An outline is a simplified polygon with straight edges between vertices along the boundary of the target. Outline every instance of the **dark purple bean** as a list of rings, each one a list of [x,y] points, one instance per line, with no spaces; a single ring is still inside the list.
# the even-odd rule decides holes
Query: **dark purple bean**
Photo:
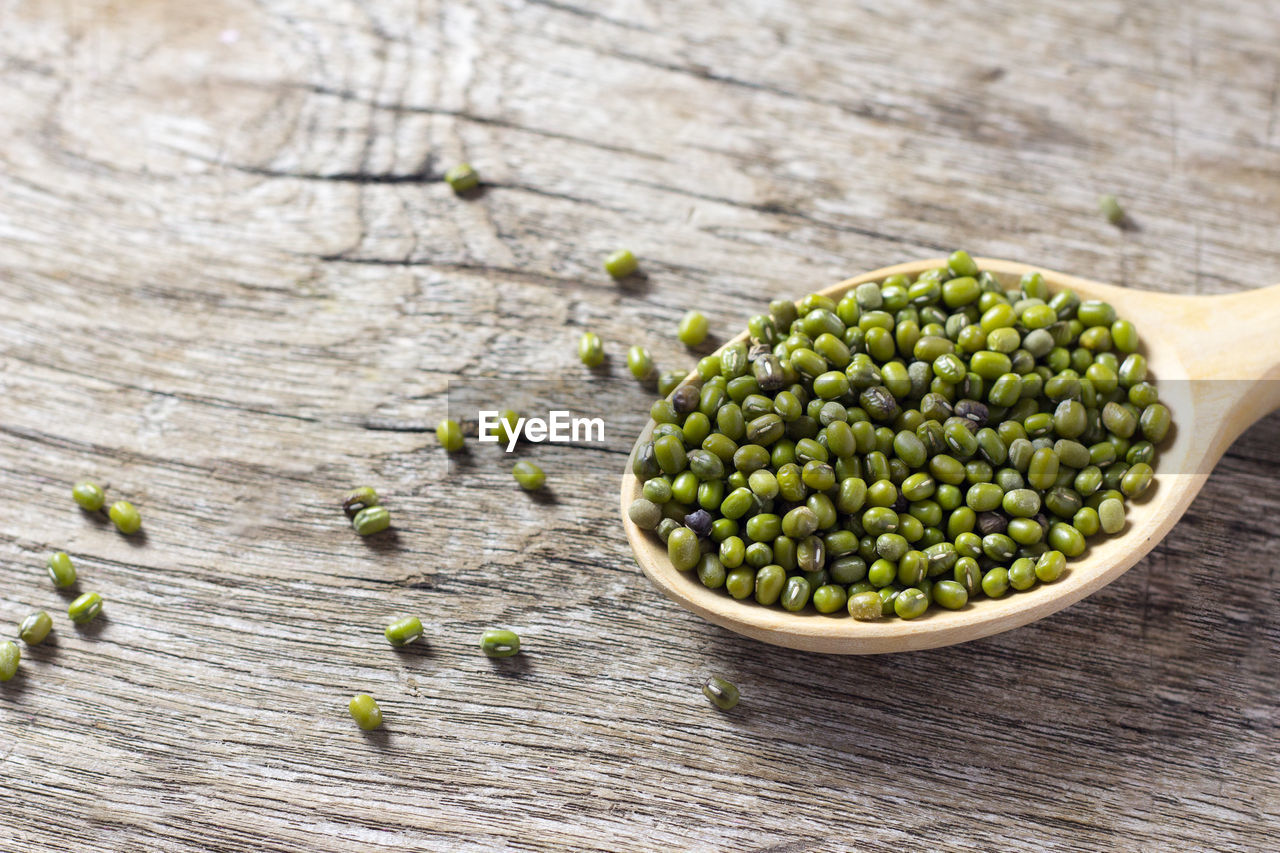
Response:
[[[985,426],[989,418],[989,411],[987,406],[978,401],[970,399],[961,399],[954,407],[954,415],[971,421],[980,426]]]
[[[865,390],[860,394],[859,401],[862,407],[873,420],[890,421],[899,414],[899,408],[896,400],[891,392],[884,386],[876,385]]]
[[[673,406],[678,413],[687,414],[697,409],[700,402],[700,392],[697,387],[687,384],[678,388],[672,393],[671,400]]]
[[[711,514],[706,509],[699,509],[683,517],[686,526],[693,530],[699,538],[706,538],[711,532],[713,521]]]
[[[996,533],[1002,534],[1006,532],[1008,525],[1008,518],[1000,512],[988,511],[990,512],[982,512],[977,514],[977,527],[980,532],[980,535],[984,536]]]
[[[783,388],[786,384],[786,378],[780,360],[774,355],[770,353],[762,356],[754,361],[753,373],[762,391],[774,392]]]

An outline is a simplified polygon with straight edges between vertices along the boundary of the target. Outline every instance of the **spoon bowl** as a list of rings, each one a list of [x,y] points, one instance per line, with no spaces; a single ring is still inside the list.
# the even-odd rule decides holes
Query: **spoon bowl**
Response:
[[[1118,535],[1092,538],[1086,553],[1069,561],[1061,579],[996,599],[978,597],[956,612],[933,607],[918,619],[860,622],[843,613],[823,616],[809,609],[798,614],[731,598],[724,591],[705,588],[693,573],[674,570],[661,539],[631,522],[626,509],[642,492],[629,463],[620,488],[623,524],[639,566],[655,585],[680,605],[730,630],[772,644],[822,653],[864,654],[919,650],[963,642],[1009,630],[1057,612],[1116,579],[1145,556],[1174,526],[1207,480],[1210,470],[1233,440],[1251,424],[1280,405],[1280,286],[1221,296],[1181,296],[1122,288],[1006,260],[977,258],[976,263],[1011,288],[1025,272],[1040,272],[1053,293],[1069,287],[1083,299],[1101,299],[1113,305],[1119,316],[1134,321],[1142,337],[1142,347],[1163,402],[1172,411],[1174,427],[1159,449],[1154,485],[1137,501],[1129,501],[1125,528]],[[850,278],[820,292],[838,301],[852,287],[899,273],[911,277],[947,263],[943,258],[890,266]],[[648,441],[654,427],[652,420],[641,433],[631,457]],[[727,342],[726,346],[748,338],[745,332]],[[695,371],[684,383],[701,382]]]

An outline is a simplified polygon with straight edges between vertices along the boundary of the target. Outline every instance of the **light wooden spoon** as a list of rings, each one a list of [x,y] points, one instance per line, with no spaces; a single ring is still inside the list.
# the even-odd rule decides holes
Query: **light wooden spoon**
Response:
[[[1070,561],[1061,579],[993,600],[981,596],[957,612],[933,607],[920,619],[859,622],[843,614],[823,616],[811,610],[796,614],[731,598],[722,590],[705,589],[693,573],[674,570],[661,540],[632,523],[626,511],[642,486],[628,468],[622,482],[621,503],[624,527],[641,569],[665,594],[683,606],[724,627],[764,642],[810,651],[840,654],[865,654],[925,649],[963,642],[1005,631],[1050,615],[1113,581],[1150,551],[1174,526],[1208,478],[1209,472],[1233,440],[1259,418],[1280,407],[1280,286],[1222,296],[1182,296],[1120,288],[1005,260],[979,258],[976,262],[1011,288],[1023,273],[1039,270],[1053,292],[1070,287],[1083,299],[1103,299],[1138,326],[1151,373],[1173,415],[1174,427],[1158,454],[1155,484],[1139,502],[1130,502],[1126,527],[1119,535],[1095,537],[1085,555]],[[946,263],[943,258],[884,267],[846,280],[821,292],[837,300],[853,286],[899,273],[912,276]],[[647,441],[655,424],[650,422],[637,441],[636,449]],[[747,339],[745,332],[728,343]],[[684,381],[698,382],[696,372]]]

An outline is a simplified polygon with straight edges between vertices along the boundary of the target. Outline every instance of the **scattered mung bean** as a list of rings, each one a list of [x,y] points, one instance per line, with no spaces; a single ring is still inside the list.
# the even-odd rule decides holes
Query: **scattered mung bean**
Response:
[[[127,535],[132,535],[140,530],[142,523],[138,510],[130,503],[126,501],[117,501],[111,505],[108,514],[110,518],[120,532]]]
[[[38,645],[44,641],[52,629],[52,620],[48,613],[43,611],[36,611],[27,616],[19,626],[19,637],[29,645]]]
[[[47,559],[47,570],[50,578],[57,588],[68,588],[74,585],[77,579],[77,574],[69,555],[64,552],[56,552]]]
[[[440,422],[436,429],[437,438],[441,446],[448,452],[452,453],[462,450],[465,443],[461,428],[456,420],[446,419]]]
[[[620,249],[607,256],[603,264],[606,271],[613,279],[620,280],[628,277],[635,273],[638,267],[638,263],[633,253],[626,249]]]
[[[545,483],[545,474],[539,466],[527,460],[522,460],[515,463],[512,470],[512,475],[521,488],[527,491],[535,491],[541,489]]]
[[[604,356],[603,343],[598,335],[589,331],[583,333],[579,341],[577,350],[580,361],[586,366],[594,368],[603,364]]]
[[[729,710],[736,706],[740,700],[740,691],[734,684],[719,676],[710,676],[703,684],[702,691],[709,701],[722,710]]]
[[[706,317],[697,311],[688,311],[680,322],[678,329],[678,336],[681,342],[690,347],[695,347],[701,344],[706,339],[709,329],[709,325]]]
[[[493,658],[502,658],[514,656],[520,651],[520,638],[515,632],[508,629],[489,629],[483,632],[480,643],[481,650],[487,656]]]
[[[444,178],[456,194],[462,195],[476,188],[479,184],[479,177],[475,170],[467,163],[460,163],[445,171]]]
[[[373,487],[363,486],[351,490],[346,493],[342,502],[342,508],[349,517],[355,515],[359,510],[379,504],[379,498],[376,491]]]
[[[87,511],[96,512],[102,508],[105,502],[105,496],[103,490],[94,483],[87,481],[82,481],[75,484],[72,491],[73,498],[77,504]]]
[[[369,536],[385,530],[390,526],[390,513],[384,506],[369,506],[359,511],[352,520],[352,526],[360,536]]]
[[[399,619],[387,625],[384,631],[385,637],[390,644],[398,647],[406,645],[415,641],[423,635],[423,627],[419,618],[411,616]]]
[[[100,594],[96,592],[89,592],[81,595],[72,601],[68,608],[68,615],[71,621],[78,625],[86,624],[94,620],[101,612],[103,605],[103,600]]]
[[[0,646],[0,682],[6,682],[12,679],[17,673],[21,657],[21,653],[17,644],[11,641],[1,641]]]
[[[361,730],[372,731],[381,727],[383,723],[383,714],[377,702],[369,694],[357,694],[350,700],[348,708],[350,715]]]
[[[1098,200],[1099,209],[1108,222],[1113,225],[1118,225],[1123,222],[1125,215],[1115,195],[1111,194],[1103,194]]]

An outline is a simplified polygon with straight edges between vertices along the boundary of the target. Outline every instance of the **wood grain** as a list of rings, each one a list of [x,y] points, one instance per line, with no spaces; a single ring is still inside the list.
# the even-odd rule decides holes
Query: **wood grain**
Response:
[[[553,483],[551,499],[530,500],[511,486],[508,458],[486,446],[450,467],[428,432],[455,398],[586,374],[572,347],[585,326],[606,339],[616,380],[625,344],[646,343],[664,368],[691,364],[671,332],[692,299],[726,338],[766,299],[957,246],[1110,282],[1178,293],[1231,292],[1280,281],[1280,19],[1274,3],[755,2],[738,9],[677,2],[166,0],[3,0],[0,61],[0,485],[0,623],[13,625],[35,606],[56,612],[55,641],[26,655],[20,676],[0,688],[0,850],[843,850],[848,849],[1269,850],[1280,827],[1276,568],[1280,417],[1267,418],[1236,441],[1174,533],[1117,583],[1047,621],[968,645],[903,655],[839,660],[744,641],[666,602],[637,571],[615,515],[629,413],[646,407],[644,389],[596,377],[618,419],[617,445],[531,448]],[[72,630],[40,567],[53,548],[66,549],[108,608],[92,630]],[[127,541],[79,512],[66,490],[85,476],[141,507],[147,536]],[[344,488],[367,481],[387,495],[397,535],[366,542],[351,534],[335,504]],[[479,630],[499,623],[519,630],[527,651],[511,665],[493,665],[473,648]],[[394,653],[378,627],[400,611],[418,612],[430,627],[425,647]],[[373,692],[388,715],[385,733],[361,736],[343,710],[354,691]],[[602,255],[623,244],[638,253],[647,278],[617,287],[598,270]],[[745,697],[733,714],[717,713],[697,691],[709,671],[734,679]],[[483,173],[484,192],[460,201],[437,179],[464,157]],[[1135,227],[1117,231],[1094,212],[1099,192],[1119,194]]]

